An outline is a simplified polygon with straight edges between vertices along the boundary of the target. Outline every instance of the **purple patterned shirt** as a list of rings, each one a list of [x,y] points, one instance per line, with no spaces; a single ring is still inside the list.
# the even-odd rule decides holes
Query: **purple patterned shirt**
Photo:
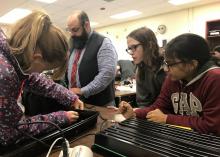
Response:
[[[15,142],[21,138],[23,138],[21,132],[16,129],[17,125],[23,123],[41,121],[47,121],[52,122],[60,126],[63,126],[69,124],[65,111],[61,111],[55,112],[45,115],[38,115],[31,117],[25,117],[21,109],[17,103],[17,99],[19,95],[22,84],[24,81],[24,88],[28,88],[29,91],[42,95],[56,99],[60,103],[64,105],[69,105],[74,102],[78,97],[64,87],[60,85],[53,82],[53,80],[48,79],[43,75],[36,73],[29,75],[25,75],[22,71],[17,61],[14,56],[10,54],[10,50],[0,28],[0,145],[7,145]],[[36,135],[42,132],[50,131],[55,128],[52,125],[39,123],[38,124],[24,125],[18,127],[18,129],[31,135]]]

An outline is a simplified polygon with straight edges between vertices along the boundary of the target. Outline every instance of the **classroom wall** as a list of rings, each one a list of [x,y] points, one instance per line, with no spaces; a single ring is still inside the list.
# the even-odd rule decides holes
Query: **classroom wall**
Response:
[[[216,3],[212,4],[198,7],[185,9],[180,11],[172,12],[160,15],[150,17],[128,22],[110,26],[100,28],[96,29],[96,31],[110,38],[115,46],[117,50],[118,54],[118,59],[131,59],[131,57],[127,54],[125,50],[127,47],[126,40],[126,36],[133,30],[142,26],[146,26],[154,31],[157,37],[159,46],[162,46],[162,40],[166,39],[168,41],[174,37],[180,34],[189,32],[197,34],[205,37],[205,30],[206,22],[211,20],[220,19],[220,3]],[[157,27],[162,24],[166,25],[167,29],[166,33],[162,35],[157,32]]]

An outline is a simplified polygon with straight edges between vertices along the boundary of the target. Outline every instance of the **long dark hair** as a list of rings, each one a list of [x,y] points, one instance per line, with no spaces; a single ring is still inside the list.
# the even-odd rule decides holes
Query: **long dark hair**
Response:
[[[144,52],[143,55],[143,62],[139,65],[137,66],[138,70],[138,72],[137,77],[142,80],[144,79],[145,73],[145,68],[147,68],[153,71],[157,71],[161,64],[161,58],[159,54],[159,47],[157,43],[157,39],[153,31],[150,29],[146,27],[141,27],[131,32],[127,37],[133,38],[134,39],[138,41],[142,44]]]
[[[210,50],[208,45],[205,39],[198,35],[190,33],[186,33],[181,35],[180,35],[170,41],[167,45],[165,49],[165,56],[168,58],[174,59],[176,58],[182,61],[189,62],[187,61],[196,60],[198,61],[198,67],[200,67],[210,60],[211,55],[210,54]]]

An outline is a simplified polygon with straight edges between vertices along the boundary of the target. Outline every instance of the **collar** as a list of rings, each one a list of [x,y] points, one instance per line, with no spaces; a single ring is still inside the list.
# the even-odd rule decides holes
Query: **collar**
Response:
[[[220,67],[216,66],[212,61],[209,61],[201,67],[197,72],[195,76],[191,81],[186,84],[186,86],[188,86],[192,84],[203,77],[208,71],[215,69],[220,69]],[[181,80],[180,82],[182,82]]]

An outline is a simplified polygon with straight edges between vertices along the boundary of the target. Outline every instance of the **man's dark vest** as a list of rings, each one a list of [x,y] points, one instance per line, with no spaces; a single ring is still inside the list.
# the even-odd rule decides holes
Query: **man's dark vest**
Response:
[[[95,77],[98,73],[98,68],[97,55],[100,48],[102,44],[105,37],[104,37],[99,34],[95,32],[93,32],[88,41],[87,46],[86,44],[86,49],[85,51],[78,70],[79,78],[81,86],[82,87],[86,86],[88,84],[92,81],[93,81]],[[114,90],[114,79],[104,90],[99,93],[95,95],[92,95],[89,97],[88,98],[82,97],[83,102],[88,103],[86,104],[91,104],[99,106],[105,105],[110,102],[114,100],[115,95]]]

